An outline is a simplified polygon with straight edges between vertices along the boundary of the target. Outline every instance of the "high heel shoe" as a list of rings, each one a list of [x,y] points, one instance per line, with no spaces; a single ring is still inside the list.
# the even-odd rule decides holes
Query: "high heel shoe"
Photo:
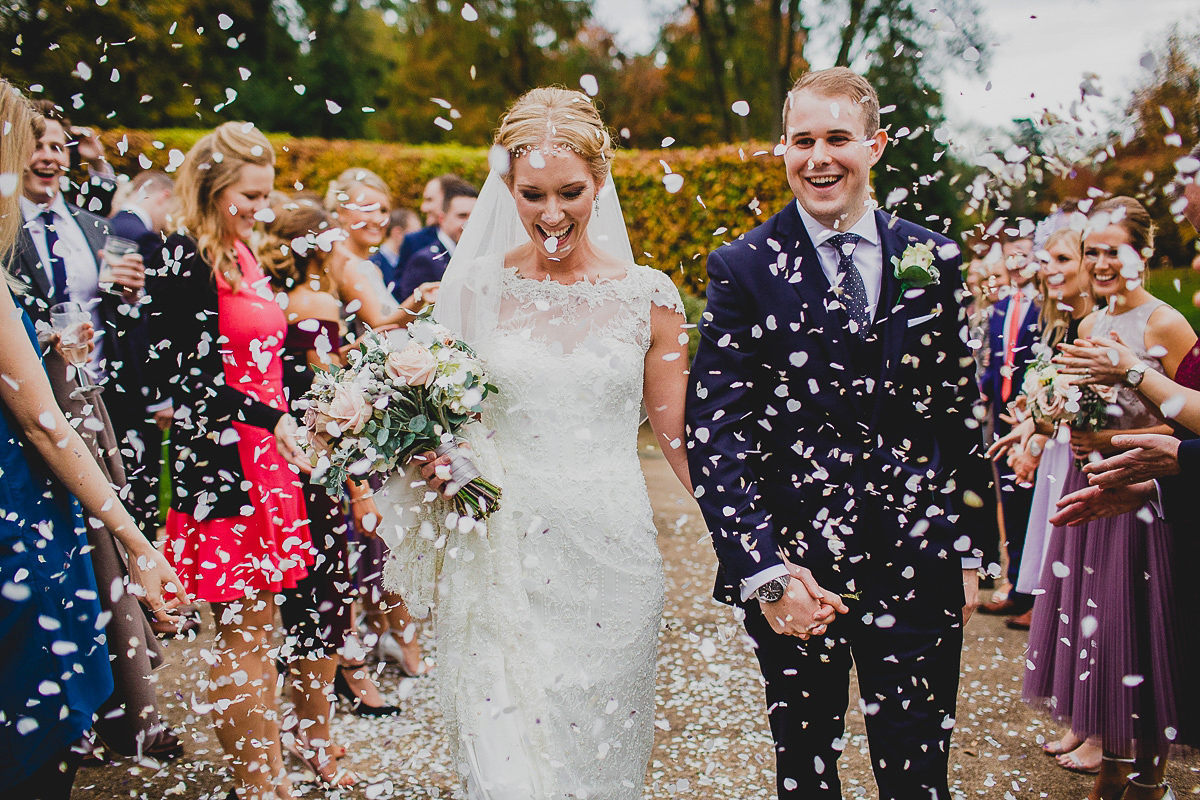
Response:
[[[398,706],[388,705],[374,706],[368,705],[356,694],[343,675],[343,670],[355,670],[362,669],[364,665],[339,665],[335,674],[334,689],[337,694],[350,702],[352,711],[356,716],[365,717],[377,717],[395,715],[401,710]]]
[[[410,666],[406,653],[401,643],[400,638],[395,631],[386,631],[380,636],[376,645],[376,656],[378,660],[395,663],[403,677],[410,678],[422,677],[428,674],[429,668],[426,662],[418,653],[415,667]]]

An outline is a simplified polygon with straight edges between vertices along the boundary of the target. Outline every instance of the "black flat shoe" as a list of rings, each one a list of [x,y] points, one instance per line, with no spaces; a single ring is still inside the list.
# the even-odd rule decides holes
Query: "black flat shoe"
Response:
[[[343,670],[356,670],[361,669],[363,665],[339,665],[335,674],[334,687],[336,693],[351,703],[351,710],[356,716],[365,717],[378,717],[395,715],[400,712],[400,707],[392,705],[371,706],[365,703],[355,693],[343,675]]]

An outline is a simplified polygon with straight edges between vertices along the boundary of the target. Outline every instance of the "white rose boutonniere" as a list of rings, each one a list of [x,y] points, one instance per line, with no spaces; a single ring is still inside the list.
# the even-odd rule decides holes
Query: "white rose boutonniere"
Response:
[[[905,289],[912,288],[921,288],[938,282],[940,277],[939,271],[934,264],[935,257],[932,247],[928,244],[915,243],[908,246],[900,258],[892,257],[895,276],[902,281]]]

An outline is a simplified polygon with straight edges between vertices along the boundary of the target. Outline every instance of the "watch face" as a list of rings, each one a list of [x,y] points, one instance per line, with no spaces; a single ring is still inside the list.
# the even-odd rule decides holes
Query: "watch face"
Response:
[[[784,577],[780,577],[771,580],[758,589],[757,594],[758,598],[765,602],[771,603],[776,602],[781,599],[786,589],[788,579]]]

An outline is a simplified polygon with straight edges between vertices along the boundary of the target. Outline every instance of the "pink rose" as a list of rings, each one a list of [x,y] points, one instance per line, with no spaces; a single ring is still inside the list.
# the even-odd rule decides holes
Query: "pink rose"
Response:
[[[427,386],[432,383],[436,372],[437,362],[435,358],[427,349],[415,342],[411,342],[400,351],[390,353],[385,364],[385,369],[388,375],[395,379],[402,380],[408,385],[413,386],[422,385]]]
[[[359,387],[347,384],[340,384],[336,387],[334,396],[329,404],[328,415],[338,426],[342,430],[356,434],[361,432],[371,417],[373,410]]]

